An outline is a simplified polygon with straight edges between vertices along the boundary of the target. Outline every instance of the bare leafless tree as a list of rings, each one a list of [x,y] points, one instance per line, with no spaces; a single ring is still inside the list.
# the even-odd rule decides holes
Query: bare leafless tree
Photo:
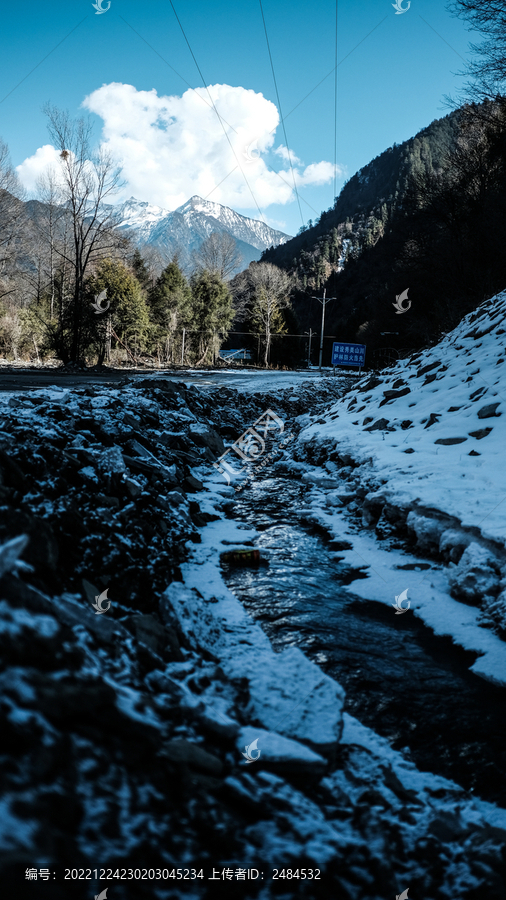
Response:
[[[213,232],[206,239],[195,253],[194,258],[198,267],[218,275],[221,280],[226,280],[243,265],[243,257],[238,249],[236,240],[227,232]]]
[[[287,272],[272,263],[251,263],[248,271],[251,288],[251,315],[253,323],[257,325],[263,333],[264,339],[264,366],[268,365],[273,334],[280,334],[286,331],[282,311],[290,306],[290,278]]]
[[[20,250],[20,239],[24,218],[23,198],[24,193],[11,162],[7,144],[0,139],[0,297],[4,297],[13,293],[12,279],[16,260]]]
[[[68,113],[46,104],[45,110],[48,120],[48,130],[59,155],[59,169],[52,183],[51,206],[65,209],[69,237],[68,241],[58,246],[61,263],[70,269],[71,295],[70,335],[69,358],[73,361],[79,361],[83,349],[84,295],[85,278],[92,266],[114,250],[117,242],[114,234],[115,216],[109,204],[110,200],[121,185],[119,168],[109,153],[102,148],[95,152],[92,146],[92,123],[86,119],[72,120]]]
[[[506,81],[506,6],[503,0],[450,0],[449,9],[454,15],[466,20],[472,29],[477,31],[485,38],[481,44],[472,43],[469,48],[475,56],[474,60],[470,61],[464,74],[471,78],[464,90],[468,98],[480,101],[495,98],[498,94],[503,94]]]

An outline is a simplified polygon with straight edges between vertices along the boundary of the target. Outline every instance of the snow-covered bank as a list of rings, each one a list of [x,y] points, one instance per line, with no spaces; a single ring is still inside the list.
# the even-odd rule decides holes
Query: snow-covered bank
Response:
[[[346,530],[352,534],[353,550],[341,551],[349,564],[367,570],[368,580],[355,581],[349,589],[361,596],[391,604],[407,588],[412,610],[439,634],[450,634],[459,644],[480,654],[473,668],[477,674],[506,685],[506,644],[499,638],[506,634],[506,468],[503,464],[506,429],[506,372],[503,322],[506,317],[506,292],[479,307],[433,349],[418,354],[377,377],[366,377],[322,416],[300,416],[296,423],[301,430],[294,451],[297,462],[290,467],[314,487],[306,514],[340,539]],[[399,542],[436,561],[429,572],[416,571],[417,557],[406,557]],[[410,566],[409,573],[398,574],[399,568]]]
[[[0,580],[1,726],[6,748],[2,763],[4,828],[0,830],[0,863],[15,897],[27,866],[147,866],[203,865],[206,880],[192,886],[192,896],[217,897],[209,878],[214,866],[266,869],[262,886],[232,881],[236,897],[269,899],[279,895],[268,878],[273,868],[321,869],[321,881],[285,879],[283,896],[319,900],[332,894],[346,900],[388,900],[406,886],[432,900],[473,900],[483,885],[490,900],[503,900],[502,850],[506,829],[503,811],[482,803],[451,782],[419,771],[397,756],[371,731],[343,714],[343,689],[296,649],[277,654],[221,580],[219,552],[255,540],[255,532],[225,520],[224,507],[234,492],[211,465],[223,451],[222,435],[235,440],[265,409],[267,395],[239,399],[236,391],[220,389],[213,395],[156,378],[144,383],[75,391],[46,391],[0,397],[1,541],[26,532],[30,538],[18,577],[6,571]],[[178,884],[113,883],[120,900],[188,897]],[[311,386],[294,398],[274,395],[279,416],[319,400]],[[111,609],[98,616],[92,600],[108,587]],[[244,749],[256,741],[262,757],[244,762]]]

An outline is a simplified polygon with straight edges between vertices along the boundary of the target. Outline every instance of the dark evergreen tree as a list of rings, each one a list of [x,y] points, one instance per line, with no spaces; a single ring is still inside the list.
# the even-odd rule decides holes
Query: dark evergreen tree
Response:
[[[188,283],[177,263],[173,260],[162,272],[148,292],[148,303],[151,320],[154,326],[153,333],[153,340],[158,353],[162,355],[166,362],[175,362],[176,342],[180,344],[182,328],[187,326],[191,320],[190,306],[191,294]]]
[[[144,291],[147,291],[151,284],[151,279],[145,263],[139,248],[136,248],[130,261],[130,265],[134,275]]]
[[[221,344],[229,333],[234,314],[231,295],[227,286],[222,280],[217,273],[212,273],[205,270],[199,270],[191,277],[191,296],[187,321],[191,324],[193,339],[192,343],[195,363],[200,366],[209,357],[213,358],[209,360],[214,362]]]

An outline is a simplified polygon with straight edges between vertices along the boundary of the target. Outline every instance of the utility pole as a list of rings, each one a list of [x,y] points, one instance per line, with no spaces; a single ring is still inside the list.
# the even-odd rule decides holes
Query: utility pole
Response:
[[[107,317],[106,324],[106,337],[105,358],[108,364],[111,360],[112,328],[112,318],[110,312]]]
[[[332,297],[326,298],[326,290],[324,287],[323,292],[323,298],[313,297],[311,298],[318,300],[322,305],[322,316],[321,331],[320,340],[319,363],[319,369],[321,372],[322,365],[323,345],[324,333],[325,311],[325,307],[328,302],[332,300],[336,300],[338,298]]]
[[[304,333],[309,335],[308,352],[308,358],[307,360],[309,369],[311,362],[311,342],[312,336],[316,335],[317,333],[316,331],[312,331],[311,327],[309,333]]]

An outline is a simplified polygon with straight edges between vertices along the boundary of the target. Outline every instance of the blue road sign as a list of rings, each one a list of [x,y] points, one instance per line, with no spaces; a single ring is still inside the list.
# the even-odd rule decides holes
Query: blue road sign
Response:
[[[334,342],[332,353],[332,366],[342,365],[360,367],[364,366],[365,362],[366,345]]]

